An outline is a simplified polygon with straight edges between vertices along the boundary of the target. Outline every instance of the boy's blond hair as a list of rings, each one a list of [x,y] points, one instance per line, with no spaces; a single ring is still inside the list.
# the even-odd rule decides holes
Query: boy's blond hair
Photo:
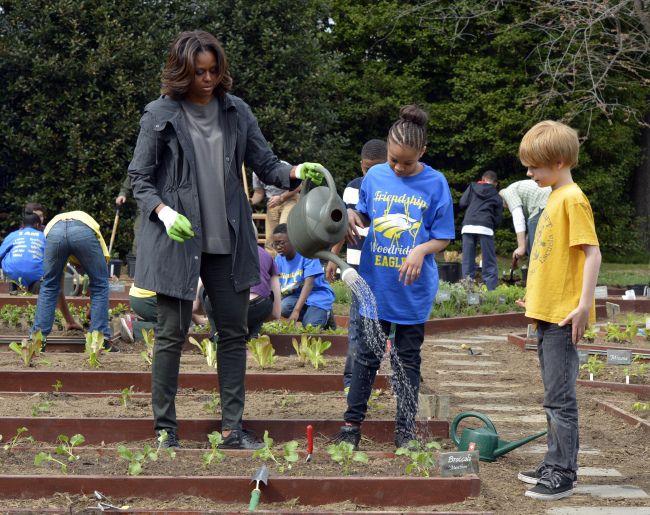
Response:
[[[554,166],[560,160],[571,169],[578,165],[579,143],[577,131],[560,122],[549,120],[545,120],[537,124],[526,133],[519,146],[519,156],[523,166]]]

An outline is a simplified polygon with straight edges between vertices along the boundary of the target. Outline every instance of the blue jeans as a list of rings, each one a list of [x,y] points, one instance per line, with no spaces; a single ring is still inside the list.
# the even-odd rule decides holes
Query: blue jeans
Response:
[[[396,429],[415,430],[415,419],[418,409],[418,398],[420,382],[421,349],[424,339],[424,323],[420,324],[408,325],[395,324],[395,337],[391,347],[390,359],[394,374],[392,381],[397,397]],[[369,339],[376,339],[379,335],[373,334],[377,324],[361,316],[359,345],[353,370],[350,391],[347,397],[348,408],[344,415],[344,421],[359,424],[365,419],[369,400],[376,375],[380,365],[382,355],[377,355],[368,343]],[[380,320],[381,329],[386,339],[390,333],[391,322]],[[386,340],[378,345],[385,350]]]
[[[344,369],[344,387],[351,387],[352,378],[352,374],[357,353],[359,341],[359,334],[360,318],[358,297],[353,293],[350,308],[348,328],[348,349],[346,361]]]
[[[95,232],[81,221],[73,220],[63,220],[56,223],[48,233],[44,253],[44,275],[38,298],[34,322],[30,334],[40,329],[44,337],[50,334],[54,322],[55,312],[61,285],[61,278],[70,254],[77,259],[90,278],[91,321],[89,330],[102,332],[106,341],[111,339],[108,323],[109,295],[107,263],[101,245]]]
[[[483,281],[489,291],[496,289],[498,282],[498,270],[496,258],[495,245],[494,236],[479,234],[466,233],[462,235],[463,248],[462,246],[462,268],[463,278],[470,277],[475,279],[475,261],[477,238],[480,242],[482,257],[482,273]]]
[[[572,344],[572,326],[569,324],[563,327],[539,320],[537,327],[537,349],[544,388],[544,401],[543,406],[546,412],[548,429],[547,438],[548,449],[540,468],[551,468],[573,479],[578,469],[577,458],[579,447],[578,411],[575,385],[579,369],[579,359],[576,345]]]
[[[315,306],[309,306],[305,304],[300,311],[299,320],[304,326],[311,325],[314,327],[319,326],[324,329],[327,328],[329,315],[329,311],[323,309]],[[290,316],[299,298],[298,296],[290,295],[281,300],[281,315],[286,318]]]

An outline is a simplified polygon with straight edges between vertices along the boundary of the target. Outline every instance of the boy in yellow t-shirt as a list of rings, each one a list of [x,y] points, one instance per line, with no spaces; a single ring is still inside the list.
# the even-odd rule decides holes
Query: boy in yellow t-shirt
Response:
[[[545,500],[554,500],[572,495],[577,475],[577,456],[579,445],[577,400],[575,387],[579,366],[579,361],[576,344],[582,337],[590,322],[595,322],[594,293],[601,260],[592,211],[588,199],[571,177],[571,170],[578,162],[579,144],[577,132],[564,124],[552,121],[543,121],[534,126],[524,137],[520,145],[519,154],[522,164],[528,168],[527,174],[541,187],[551,187],[551,193],[545,208],[540,217],[530,258],[527,295],[517,302],[536,323],[537,347],[545,396],[543,405],[547,415],[548,432],[547,437],[548,449],[543,461],[536,470],[519,473],[519,480],[537,485],[526,492],[525,496]]]

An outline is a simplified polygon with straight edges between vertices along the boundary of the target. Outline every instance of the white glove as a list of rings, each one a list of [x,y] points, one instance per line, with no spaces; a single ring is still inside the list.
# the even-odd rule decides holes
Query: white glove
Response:
[[[169,206],[165,206],[158,214],[159,219],[163,222],[167,231],[169,231],[174,224],[178,213]]]

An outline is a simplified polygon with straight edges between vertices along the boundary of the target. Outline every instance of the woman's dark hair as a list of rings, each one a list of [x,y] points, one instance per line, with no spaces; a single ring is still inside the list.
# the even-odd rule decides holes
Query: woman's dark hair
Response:
[[[406,105],[401,108],[399,112],[400,119],[394,123],[389,131],[388,138],[388,143],[394,143],[401,146],[409,146],[421,151],[427,144],[425,125],[427,124],[429,117],[427,113],[416,105]]]
[[[161,94],[170,96],[173,100],[181,100],[185,98],[195,76],[194,59],[198,53],[210,51],[214,54],[217,64],[217,86],[214,91],[215,95],[222,97],[232,88],[232,79],[229,73],[226,54],[215,37],[206,32],[197,30],[192,32],[183,32],[175,40],[172,45],[169,57],[162,75],[162,83]]]
[[[39,229],[41,225],[41,220],[39,215],[35,213],[30,209],[26,207],[25,211],[25,215],[23,219],[23,227],[31,227],[35,229]]]
[[[274,229],[273,234],[287,234],[287,224],[285,223],[280,223],[282,224],[278,224]]]

